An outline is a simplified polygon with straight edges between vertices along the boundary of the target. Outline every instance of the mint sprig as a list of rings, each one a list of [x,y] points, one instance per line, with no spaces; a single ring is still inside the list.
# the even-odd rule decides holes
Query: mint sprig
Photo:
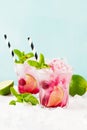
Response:
[[[17,56],[17,59],[15,60],[15,63],[20,63],[20,64],[23,64],[26,61],[26,59],[28,64],[31,66],[35,67],[35,68],[37,68],[37,69],[42,69],[42,68],[49,68],[50,66],[49,65],[45,63],[45,58],[44,58],[44,55],[41,53],[39,57],[39,61],[36,61],[36,60],[31,60],[30,58],[34,57],[34,54],[31,51],[30,53],[25,53],[24,51],[21,51],[17,49],[12,50],[14,51],[14,54]],[[28,59],[29,59],[29,60]]]
[[[29,93],[20,94],[18,93],[17,92],[12,86],[10,89],[10,90],[13,96],[14,95],[16,98],[16,100],[14,100],[10,101],[9,105],[16,105],[17,102],[22,103],[26,102],[27,103],[34,105],[40,104],[39,103],[39,102],[36,97]]]
[[[28,53],[25,54],[24,52],[17,49],[12,50],[14,51],[14,54],[19,58],[15,60],[15,63],[23,63],[28,59],[35,56],[34,55],[32,52]]]
[[[28,60],[27,62],[29,65],[34,67],[38,69],[46,68],[50,68],[50,66],[49,65],[45,63],[45,59],[43,54],[41,52],[40,56],[39,61],[32,60]]]

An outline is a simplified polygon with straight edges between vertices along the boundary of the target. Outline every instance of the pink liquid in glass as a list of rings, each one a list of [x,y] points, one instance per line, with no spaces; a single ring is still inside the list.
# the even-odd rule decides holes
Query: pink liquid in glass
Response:
[[[28,65],[29,64],[25,63],[23,64],[15,64],[15,69],[18,79],[18,89],[20,93],[30,93],[35,94],[39,92],[39,87],[37,77],[36,73],[37,74],[36,68]]]
[[[67,106],[69,95],[69,85],[71,78],[72,74],[72,70],[70,66],[66,64],[65,64],[63,60],[56,60],[58,59],[54,60],[50,63],[51,68],[47,70],[46,69],[42,69],[40,73],[42,73],[41,76],[42,74],[41,78],[42,77],[40,81],[40,90],[39,95],[41,104],[46,107],[58,107],[56,106],[62,107]]]

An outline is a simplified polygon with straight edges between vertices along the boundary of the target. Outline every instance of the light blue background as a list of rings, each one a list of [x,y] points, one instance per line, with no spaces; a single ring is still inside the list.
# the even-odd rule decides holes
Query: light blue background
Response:
[[[11,43],[13,48],[17,48],[28,52],[30,49],[27,40],[27,36],[31,36],[38,52],[43,52],[45,56],[45,57],[50,58],[58,57],[63,57],[67,59],[69,64],[71,64],[73,68],[74,72],[82,75],[87,78],[87,25],[87,0],[0,0],[0,81],[9,79],[13,79],[16,83],[17,78],[15,73],[14,72],[14,67],[12,59],[7,46],[6,47],[5,41],[2,34],[6,33]]]

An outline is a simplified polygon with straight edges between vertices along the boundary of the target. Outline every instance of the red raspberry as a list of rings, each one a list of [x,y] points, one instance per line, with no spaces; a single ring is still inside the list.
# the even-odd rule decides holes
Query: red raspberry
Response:
[[[18,84],[23,86],[27,83],[26,82],[23,78],[18,81],[20,83]]]
[[[39,92],[39,88],[35,88],[32,92],[33,94],[37,94]]]
[[[48,96],[44,95],[44,97],[42,99],[42,105],[47,106],[49,98]]]
[[[41,83],[43,89],[48,89],[49,87],[49,83],[44,81],[42,82]]]

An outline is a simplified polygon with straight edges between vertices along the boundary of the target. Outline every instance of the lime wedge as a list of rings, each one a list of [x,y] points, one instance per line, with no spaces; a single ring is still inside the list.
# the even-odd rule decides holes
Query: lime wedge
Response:
[[[14,83],[14,81],[10,80],[5,80],[7,81],[0,82],[0,95],[7,95],[11,93],[10,91],[10,87],[13,87]]]

